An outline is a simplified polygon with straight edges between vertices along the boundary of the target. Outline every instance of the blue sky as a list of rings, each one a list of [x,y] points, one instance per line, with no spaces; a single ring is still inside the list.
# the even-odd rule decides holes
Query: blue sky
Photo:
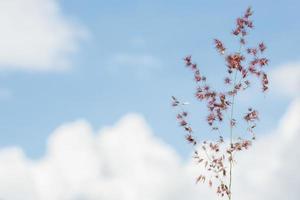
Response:
[[[85,119],[91,123],[95,129],[112,124],[126,114],[134,112],[143,115],[155,134],[174,147],[184,157],[190,150],[183,139],[183,133],[175,121],[175,115],[170,104],[171,94],[191,101],[194,87],[191,74],[183,66],[182,59],[185,55],[192,54],[212,83],[218,79],[219,68],[225,67],[213,48],[212,39],[217,37],[230,45],[234,44],[230,32],[234,25],[234,21],[250,4],[255,11],[254,18],[255,28],[250,37],[253,42],[265,41],[268,48],[267,54],[271,61],[269,66],[270,70],[282,64],[300,61],[300,45],[299,1],[225,1],[159,1],[94,1],[64,0],[59,2],[61,15],[73,23],[78,24],[88,33],[86,37],[78,43],[78,51],[69,55],[70,69],[61,71],[10,70],[10,64],[1,63],[3,70],[0,71],[0,87],[12,93],[0,99],[0,147],[13,146],[21,146],[30,158],[39,158],[44,154],[46,141],[50,133],[61,124],[78,119]],[[253,101],[260,109],[262,116],[259,132],[263,133],[273,128],[284,112],[291,99],[270,93],[268,96],[254,97]],[[199,118],[194,122],[201,124],[203,119]],[[192,112],[202,112],[201,108]]]

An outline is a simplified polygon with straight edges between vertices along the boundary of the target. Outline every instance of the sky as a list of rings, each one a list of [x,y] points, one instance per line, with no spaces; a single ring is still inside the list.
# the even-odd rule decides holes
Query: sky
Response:
[[[221,1],[137,0],[127,1],[113,0],[109,1],[49,0],[0,0],[0,164],[3,180],[9,180],[9,173],[13,174],[17,181],[11,180],[7,186],[0,179],[0,198],[9,199],[20,199],[25,195],[27,199],[120,199],[111,188],[122,188],[123,199],[147,199],[152,200],[175,199],[177,189],[182,187],[191,192],[191,199],[198,197],[198,192],[188,180],[168,186],[176,174],[183,177],[192,177],[193,171],[190,159],[191,149],[184,140],[184,133],[177,124],[171,102],[172,94],[191,103],[190,108],[195,116],[193,123],[201,130],[205,119],[201,115],[204,111],[193,99],[194,84],[190,72],[185,69],[182,58],[187,55],[192,55],[211,83],[218,85],[219,73],[225,66],[213,46],[213,38],[220,38],[230,47],[236,46],[231,35],[235,20],[249,6],[253,7],[255,28],[249,37],[253,44],[264,41],[268,47],[266,55],[271,59],[267,70],[271,76],[270,91],[266,94],[256,95],[252,90],[240,98],[240,109],[253,105],[260,111],[261,117],[258,129],[258,150],[273,140],[275,148],[279,153],[278,157],[262,154],[261,159],[270,159],[270,163],[280,160],[300,167],[300,161],[282,157],[291,148],[289,144],[299,140],[299,125],[294,121],[299,119],[300,69],[300,24],[296,22],[300,17],[298,10],[300,2],[295,0],[279,1]],[[287,167],[284,165],[269,164],[265,171],[265,184],[272,183],[272,172],[280,172],[281,179],[287,186],[284,191],[290,194],[290,199],[296,199],[296,194],[289,192],[291,182],[299,183],[300,178],[285,179],[291,175],[280,171],[278,167]],[[132,186],[141,184],[148,188],[150,183],[156,185],[156,178],[163,176],[161,186],[166,191],[160,191],[155,187],[151,187],[144,193],[139,194]],[[127,182],[126,172],[135,172],[131,167],[134,162],[138,162],[134,182]],[[257,190],[251,177],[243,177],[242,173],[238,176],[247,184]],[[120,156],[125,171],[120,170],[114,158]],[[141,178],[145,172],[153,173],[153,180],[145,181],[148,177]],[[52,190],[54,185],[60,185],[63,190],[56,193]],[[210,137],[206,131],[199,131],[200,137]],[[266,193],[256,199],[274,198]],[[175,169],[168,174],[162,173],[171,166]],[[287,140],[286,144],[278,143],[283,137]],[[251,156],[261,156],[257,149]],[[18,188],[19,196],[13,193],[13,188]],[[87,188],[81,189],[83,183],[88,182]],[[59,173],[66,174],[64,178],[59,177]],[[249,161],[241,161],[243,167]],[[87,162],[87,166],[79,166],[83,162]],[[262,173],[254,167],[254,173]],[[151,160],[142,160],[145,155]],[[123,188],[127,183],[132,188]],[[74,176],[79,170],[82,174]],[[247,194],[252,192],[241,190]]]

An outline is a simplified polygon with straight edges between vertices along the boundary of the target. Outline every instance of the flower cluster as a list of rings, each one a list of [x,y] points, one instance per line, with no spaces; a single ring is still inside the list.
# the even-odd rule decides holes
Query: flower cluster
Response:
[[[224,54],[226,49],[221,41],[217,39],[214,39],[215,44],[215,48],[219,51],[219,53],[223,55]]]
[[[244,119],[248,122],[252,122],[256,120],[258,120],[258,112],[257,111],[252,109],[253,108],[249,108],[248,111],[249,111],[244,117]]]
[[[231,33],[238,39],[239,46],[238,50],[230,52],[225,46],[222,41],[218,39],[214,39],[214,44],[217,51],[224,59],[226,66],[226,74],[224,78],[225,90],[220,91],[213,89],[207,84],[207,80],[200,70],[197,64],[193,60],[191,55],[187,56],[183,59],[186,67],[192,71],[196,87],[195,95],[196,99],[206,104],[208,112],[206,119],[208,126],[214,131],[218,132],[218,139],[214,141],[206,141],[200,142],[196,140],[193,130],[188,120],[188,112],[185,111],[184,104],[174,97],[172,97],[172,105],[175,107],[180,107],[180,111],[177,115],[178,124],[187,132],[185,139],[194,146],[194,159],[200,164],[202,164],[207,173],[203,175],[198,176],[196,182],[207,182],[210,187],[215,187],[216,193],[223,197],[226,196],[231,200],[231,179],[235,153],[248,149],[251,145],[255,137],[254,129],[259,118],[258,111],[250,107],[247,112],[240,117],[248,123],[247,131],[240,131],[240,135],[234,134],[232,129],[236,128],[238,121],[234,116],[235,97],[241,92],[250,87],[250,79],[252,82],[252,77],[260,79],[263,93],[267,91],[269,87],[268,77],[264,70],[270,60],[263,56],[267,46],[262,42],[255,47],[248,47],[248,43],[246,37],[254,26],[250,18],[254,12],[249,7],[242,17],[237,18],[235,27]],[[225,133],[220,130],[225,127],[220,125],[228,121],[229,132]],[[230,137],[224,141],[224,135]],[[250,132],[251,138],[247,139],[250,135],[245,132]]]
[[[187,132],[186,137],[185,137],[187,141],[195,146],[196,146],[197,142],[196,141],[192,135],[192,131],[193,132],[191,127],[187,121],[188,113],[185,111],[182,112],[177,114],[177,117],[176,117],[181,127],[183,127],[186,132]],[[175,106],[183,106],[184,104],[180,102],[173,96],[172,97],[173,102],[172,105]]]

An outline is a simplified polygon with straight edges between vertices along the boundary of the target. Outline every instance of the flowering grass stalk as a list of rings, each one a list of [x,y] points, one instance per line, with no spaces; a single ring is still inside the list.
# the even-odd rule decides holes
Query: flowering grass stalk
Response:
[[[239,43],[238,51],[229,51],[220,39],[214,39],[215,48],[224,59],[226,66],[227,72],[224,78],[225,89],[218,91],[213,89],[207,84],[207,80],[200,70],[197,64],[192,60],[192,56],[186,56],[184,59],[185,66],[193,72],[194,79],[197,86],[195,94],[196,99],[206,104],[208,111],[206,120],[209,127],[218,134],[218,139],[214,141],[197,141],[195,134],[188,120],[189,113],[185,110],[185,104],[173,96],[172,99],[172,105],[177,108],[180,108],[177,115],[177,120],[187,133],[185,138],[194,148],[194,153],[193,157],[198,163],[203,165],[206,173],[198,176],[196,182],[208,183],[209,186],[215,188],[216,193],[222,197],[226,197],[230,200],[232,199],[232,181],[233,169],[235,161],[234,158],[236,153],[248,149],[255,139],[255,134],[254,130],[257,124],[258,119],[258,111],[250,107],[245,112],[235,113],[236,101],[236,97],[239,93],[248,89],[253,76],[261,81],[261,90],[264,94],[268,89],[268,77],[264,70],[267,65],[269,60],[262,55],[266,49],[265,43],[261,42],[255,47],[249,47],[246,38],[249,32],[254,26],[250,18],[253,13],[250,6],[242,16],[236,19],[236,26],[232,32],[233,36],[237,38]],[[238,135],[233,132],[238,122],[236,115],[240,115],[247,123],[244,134]],[[221,123],[228,124],[229,130],[222,133],[221,128]],[[224,139],[225,137],[230,139]]]

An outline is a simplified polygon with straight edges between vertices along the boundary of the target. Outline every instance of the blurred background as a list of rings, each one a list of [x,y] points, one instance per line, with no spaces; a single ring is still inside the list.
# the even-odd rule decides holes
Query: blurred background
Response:
[[[190,158],[192,150],[184,140],[184,134],[175,119],[176,114],[171,105],[171,96],[190,102],[188,109],[193,116],[191,121],[196,128],[197,137],[201,139],[212,137],[205,123],[206,109],[194,100],[194,85],[192,73],[184,67],[183,58],[191,54],[213,87],[218,87],[223,81],[222,73],[226,72],[226,66],[214,48],[213,39],[220,38],[228,48],[234,51],[238,45],[231,33],[235,26],[235,19],[243,14],[248,5],[253,7],[254,28],[248,38],[251,47],[262,41],[267,45],[266,56],[271,60],[266,70],[270,76],[270,91],[265,94],[259,93],[260,88],[254,88],[239,97],[238,109],[243,110],[251,105],[260,111],[260,119],[257,131],[257,144],[241,158],[236,170],[234,192],[237,197],[245,199],[283,199],[298,200],[297,187],[300,183],[298,169],[300,165],[300,151],[297,147],[300,140],[300,53],[299,1],[221,1],[137,0],[127,1],[113,0],[109,1],[49,0],[0,0],[0,199],[9,200],[26,199],[51,200],[81,200],[85,199],[124,200],[214,199],[213,192],[202,186],[193,184],[198,172]]]

